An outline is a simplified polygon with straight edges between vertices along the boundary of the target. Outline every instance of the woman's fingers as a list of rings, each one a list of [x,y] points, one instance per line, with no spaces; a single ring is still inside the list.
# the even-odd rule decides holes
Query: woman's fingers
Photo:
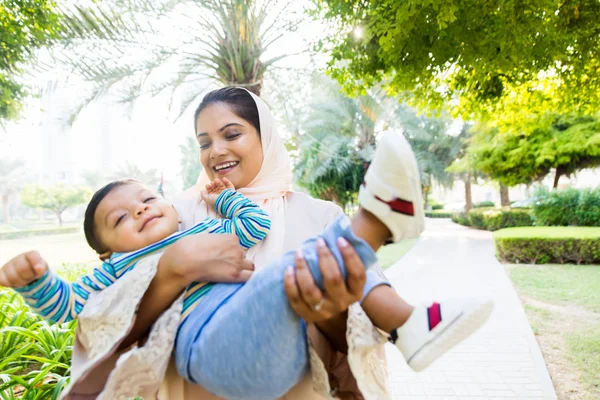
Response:
[[[343,238],[338,238],[338,247],[342,254],[346,268],[347,274],[347,284],[348,290],[354,301],[358,301],[362,299],[363,291],[366,280],[366,275],[365,266],[353,247]]]
[[[295,255],[296,269],[296,278],[302,299],[307,303],[307,305],[313,308],[321,302],[323,298],[323,294],[316,284],[307,263],[302,254],[301,250],[298,250]]]
[[[324,281],[325,292],[329,300],[336,304],[339,311],[343,311],[347,306],[348,291],[339,266],[337,261],[322,238],[317,241],[317,252],[319,256],[319,265]]]

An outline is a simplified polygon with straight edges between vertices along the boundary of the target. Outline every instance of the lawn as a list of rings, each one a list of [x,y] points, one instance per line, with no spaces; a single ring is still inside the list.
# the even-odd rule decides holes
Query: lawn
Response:
[[[515,238],[600,238],[600,227],[541,227],[524,227],[508,228],[497,231],[493,234],[495,238],[504,238],[508,237]]]
[[[559,399],[600,399],[600,312],[600,265],[577,266],[573,265],[507,265],[508,272],[522,300],[528,317],[546,360]]]
[[[383,270],[384,270],[390,267],[397,261],[401,258],[413,247],[417,240],[418,239],[407,239],[409,240],[404,240],[397,243],[391,244],[383,247],[377,252],[377,256],[379,260],[379,263]]]

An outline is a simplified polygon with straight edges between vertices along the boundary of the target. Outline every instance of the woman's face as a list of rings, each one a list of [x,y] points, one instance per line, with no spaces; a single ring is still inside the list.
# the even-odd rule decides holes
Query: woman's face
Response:
[[[201,162],[211,180],[225,177],[231,181],[236,188],[246,187],[256,176],[260,170],[263,162],[262,146],[259,134],[252,124],[233,113],[228,105],[224,103],[216,103],[206,107],[199,115],[196,121],[196,134],[200,149]]]

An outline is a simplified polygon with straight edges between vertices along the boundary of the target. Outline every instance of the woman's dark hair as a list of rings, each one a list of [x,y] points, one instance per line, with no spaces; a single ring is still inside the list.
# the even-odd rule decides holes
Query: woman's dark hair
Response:
[[[120,180],[114,181],[99,189],[93,196],[85,211],[84,224],[84,232],[88,245],[99,254],[106,252],[107,250],[98,239],[95,232],[95,224],[94,219],[96,210],[103,199],[113,190],[118,187],[133,183],[141,183],[134,179],[124,179]]]
[[[258,109],[256,103],[249,92],[247,90],[237,87],[228,87],[212,91],[206,94],[194,114],[194,129],[196,132],[196,122],[200,113],[208,106],[217,103],[224,103],[228,105],[234,114],[248,122],[255,127],[260,137],[260,125]]]

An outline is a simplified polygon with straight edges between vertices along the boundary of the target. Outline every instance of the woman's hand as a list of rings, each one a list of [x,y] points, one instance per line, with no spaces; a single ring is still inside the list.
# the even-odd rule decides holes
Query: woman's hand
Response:
[[[252,275],[254,268],[253,262],[245,259],[245,252],[239,243],[239,239],[235,235],[209,234],[184,236],[167,249],[161,258],[160,263],[164,268],[165,272],[175,279],[181,282],[184,287],[195,281],[206,281],[231,283],[247,281]]]
[[[324,280],[325,294],[321,291],[315,282],[305,260],[300,253],[296,253],[296,274],[292,268],[287,269],[284,280],[284,288],[291,306],[297,314],[308,322],[324,322],[339,316],[347,310],[350,305],[362,299],[363,290],[366,279],[365,267],[352,246],[345,239],[339,238],[338,245],[344,260],[347,273],[347,281],[343,279],[338,263],[322,239],[317,240],[317,250],[319,257],[319,265]]]

